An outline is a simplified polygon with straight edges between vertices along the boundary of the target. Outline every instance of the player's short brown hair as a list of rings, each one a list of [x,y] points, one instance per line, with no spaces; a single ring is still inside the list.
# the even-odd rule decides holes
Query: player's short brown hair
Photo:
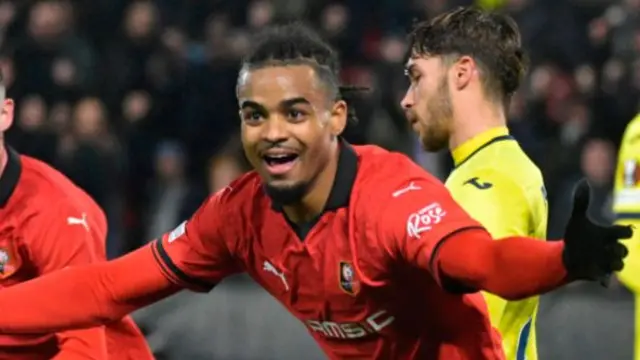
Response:
[[[528,65],[528,60],[521,45],[521,36],[516,22],[510,16],[485,11],[471,7],[460,7],[427,21],[417,23],[409,36],[410,46],[409,57],[432,56],[441,56],[447,59],[454,60],[465,55],[472,57],[480,67],[482,84],[488,96],[497,100],[507,101],[519,86],[526,72]]]

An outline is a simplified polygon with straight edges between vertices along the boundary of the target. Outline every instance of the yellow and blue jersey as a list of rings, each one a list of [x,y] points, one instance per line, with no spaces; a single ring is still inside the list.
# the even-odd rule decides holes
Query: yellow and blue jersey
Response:
[[[478,221],[497,239],[512,236],[525,236],[537,238],[543,241],[546,237],[548,209],[543,178],[540,171],[524,152],[505,127],[498,127],[485,132],[468,141],[452,151],[455,168],[445,183],[457,202],[474,218]],[[484,293],[489,309],[492,324],[502,335],[505,353],[508,360],[537,360],[537,349],[535,331],[535,321],[540,297],[534,297],[518,301],[507,301],[492,294]]]
[[[620,147],[614,185],[614,198],[613,209],[616,216],[616,223],[623,225],[633,225],[636,229],[640,228],[640,113],[627,125]],[[625,261],[625,268],[617,275],[621,282],[635,294],[635,359],[640,360],[640,231],[634,231],[634,237],[625,243],[629,250],[629,255]]]

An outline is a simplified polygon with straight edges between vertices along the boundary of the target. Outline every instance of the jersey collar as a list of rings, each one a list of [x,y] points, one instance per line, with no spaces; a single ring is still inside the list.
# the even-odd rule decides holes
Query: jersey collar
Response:
[[[340,140],[340,150],[337,167],[337,171],[331,191],[324,209],[326,211],[336,210],[340,208],[348,206],[352,189],[356,180],[358,163],[358,157],[354,148],[344,140]],[[277,211],[282,211],[282,205],[272,201],[272,208]]]
[[[451,153],[456,167],[460,166],[461,164],[465,162],[478,152],[488,146],[496,142],[507,140],[515,140],[509,133],[508,127],[497,127],[488,130],[477,135],[451,151]]]
[[[0,207],[4,207],[7,203],[18,184],[22,169],[19,154],[11,148],[7,146],[6,148],[7,152],[7,163],[3,172],[0,177]]]

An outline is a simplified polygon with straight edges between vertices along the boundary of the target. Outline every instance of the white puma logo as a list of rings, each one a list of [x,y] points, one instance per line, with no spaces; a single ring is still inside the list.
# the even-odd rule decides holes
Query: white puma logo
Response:
[[[264,261],[263,268],[263,270],[271,273],[280,278],[284,286],[286,291],[289,291],[289,286],[287,281],[283,273],[277,270],[277,269],[274,265],[267,261]]]
[[[414,182],[411,182],[407,187],[400,189],[392,193],[392,195],[394,198],[402,195],[405,193],[416,190],[420,190],[422,189],[421,187],[414,184]]]
[[[68,225],[82,225],[88,233],[89,229],[89,226],[87,222],[87,217],[86,213],[82,213],[82,217],[81,218],[75,217],[68,217],[67,220]]]

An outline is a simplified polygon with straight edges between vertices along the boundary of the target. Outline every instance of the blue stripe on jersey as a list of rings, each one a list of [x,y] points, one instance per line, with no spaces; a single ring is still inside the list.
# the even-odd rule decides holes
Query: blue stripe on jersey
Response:
[[[616,220],[636,220],[640,219],[640,212],[632,212],[634,213],[626,212],[620,212],[615,215]]]
[[[526,360],[526,353],[528,341],[531,329],[532,321],[531,317],[522,328],[518,340],[516,356],[516,360]]]

